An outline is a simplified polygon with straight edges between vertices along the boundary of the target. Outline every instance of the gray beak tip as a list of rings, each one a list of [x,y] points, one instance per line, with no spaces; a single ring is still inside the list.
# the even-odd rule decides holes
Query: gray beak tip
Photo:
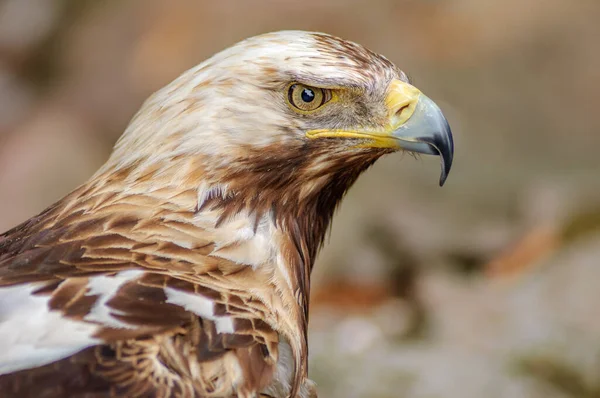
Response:
[[[402,141],[402,147],[406,150],[420,153],[440,156],[441,160],[441,173],[439,183],[442,187],[446,181],[452,165],[454,150],[454,144],[451,129],[447,121],[439,107],[430,99],[422,94],[413,114],[408,121],[394,132],[394,136],[398,139]]]
[[[445,142],[440,143],[437,148],[439,155],[441,159],[441,172],[440,179],[439,183],[440,187],[443,186],[449,174],[453,162],[454,146],[453,138],[449,124],[446,121],[446,129],[447,133],[443,135],[444,140]]]

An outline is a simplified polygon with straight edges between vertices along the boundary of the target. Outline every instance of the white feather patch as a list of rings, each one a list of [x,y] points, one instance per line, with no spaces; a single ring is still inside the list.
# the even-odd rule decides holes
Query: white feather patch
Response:
[[[173,288],[166,287],[164,290],[167,297],[167,302],[178,305],[195,314],[205,319],[211,320],[215,323],[216,331],[219,333],[234,333],[234,327],[232,318],[227,316],[216,316],[214,312],[214,302],[208,298],[195,294],[180,291]]]
[[[122,322],[112,315],[119,315],[119,312],[107,306],[107,302],[113,298],[123,284],[136,279],[142,275],[145,271],[133,270],[120,272],[113,276],[99,276],[91,277],[88,286],[88,290],[85,295],[99,295],[99,297],[88,315],[84,317],[85,321],[100,323],[100,324],[116,328],[135,328],[135,326]]]
[[[237,216],[220,226],[219,231],[215,230],[215,235],[218,233],[215,240],[215,248],[211,255],[222,258],[241,264],[249,265],[255,269],[273,260],[275,252],[272,241],[273,226],[268,216],[264,216],[259,220],[258,227],[255,232],[253,216],[245,213],[240,213]]]
[[[209,185],[207,183],[203,182],[198,189],[197,193],[198,201],[197,208],[201,208],[204,205],[205,201],[215,198],[220,198],[225,199],[228,195],[228,190],[227,185],[223,184]]]
[[[59,311],[50,311],[48,307],[49,297],[32,295],[36,287],[29,285],[20,285],[0,289],[0,374],[6,374],[25,369],[41,366],[65,358],[91,346],[98,344],[101,341],[92,337],[98,329],[97,325],[71,320],[62,316]]]

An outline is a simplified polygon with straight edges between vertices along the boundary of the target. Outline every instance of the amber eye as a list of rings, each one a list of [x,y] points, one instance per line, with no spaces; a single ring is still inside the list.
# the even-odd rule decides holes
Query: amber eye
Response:
[[[291,105],[301,111],[306,112],[314,111],[331,99],[331,95],[330,91],[325,89],[312,87],[297,83],[290,85],[288,92],[288,100]]]

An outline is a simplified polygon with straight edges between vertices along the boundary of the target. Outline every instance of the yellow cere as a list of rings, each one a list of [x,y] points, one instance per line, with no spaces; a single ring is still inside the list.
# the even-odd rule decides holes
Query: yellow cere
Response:
[[[407,122],[414,112],[417,103],[421,94],[420,90],[413,86],[400,80],[394,79],[390,84],[385,101],[386,107],[390,113],[390,124],[391,130],[395,129]]]

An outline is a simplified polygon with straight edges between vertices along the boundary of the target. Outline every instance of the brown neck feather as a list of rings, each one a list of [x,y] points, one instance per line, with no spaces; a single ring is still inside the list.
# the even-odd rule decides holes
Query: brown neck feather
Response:
[[[263,148],[259,151],[250,149],[244,151],[247,155],[239,159],[219,178],[219,183],[226,184],[231,194],[224,198],[214,198],[202,205],[223,209],[223,218],[231,216],[245,209],[256,215],[258,221],[263,214],[270,214],[277,226],[287,233],[295,245],[305,269],[311,270],[318,251],[322,245],[336,207],[360,174],[364,171],[386,152],[369,148],[361,149],[343,147],[336,150],[327,140],[306,144],[293,151],[282,151],[281,147]]]

